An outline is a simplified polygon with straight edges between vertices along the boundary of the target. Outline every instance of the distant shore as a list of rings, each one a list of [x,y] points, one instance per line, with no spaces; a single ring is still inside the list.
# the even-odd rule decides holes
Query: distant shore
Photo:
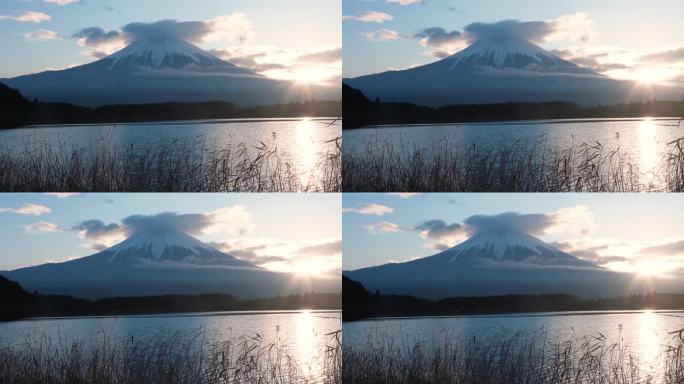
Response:
[[[227,294],[174,294],[133,297],[108,297],[95,300],[90,300],[64,295],[46,295],[36,292],[30,293],[24,290],[19,284],[0,275],[0,321],[9,321],[27,319],[73,317],[105,317],[131,315],[154,315],[188,313],[231,312],[235,313],[261,311],[279,312],[284,311],[319,310],[341,310],[341,293],[308,293],[281,295],[274,291],[274,297],[248,299],[240,298]]]
[[[38,100],[30,101],[23,97],[19,91],[0,84],[0,129],[13,128],[25,126],[68,124],[111,124],[118,123],[175,122],[193,120],[261,119],[263,120],[275,118],[282,119],[313,118],[335,116],[342,116],[342,100],[305,100],[300,102],[274,103],[252,106],[240,106],[231,102],[219,101],[189,102],[172,102],[141,104],[126,104],[108,105],[90,108],[67,103],[45,102]]]
[[[601,121],[610,121],[627,119],[662,118],[677,120],[684,118],[684,101],[660,101],[656,100],[623,104],[587,107],[564,101],[534,102],[513,102],[486,104],[478,104],[446,105],[438,107],[431,107],[401,102],[388,102],[377,99],[371,100],[359,90],[343,84],[344,109],[343,114],[344,122],[343,129],[353,129],[375,126],[433,125],[437,124],[526,122],[533,121],[554,121],[575,119],[579,122],[606,119]]]
[[[354,128],[355,129],[379,128],[392,127],[410,127],[433,126],[445,126],[462,124],[477,125],[518,125],[541,124],[556,124],[579,123],[608,122],[640,121],[646,119],[658,122],[679,122],[684,120],[682,117],[626,117],[622,118],[578,118],[556,119],[524,120],[505,120],[499,121],[495,120],[491,121],[461,122],[425,123],[404,123],[382,124],[374,124],[366,126]]]
[[[371,293],[359,282],[343,277],[343,321],[374,320],[431,317],[494,316],[511,316],[572,315],[608,313],[624,313],[647,310],[662,311],[673,311],[684,310],[684,293],[661,293],[635,294],[628,296],[588,299],[569,294],[541,294],[537,295],[525,294],[494,295],[473,297],[447,297],[436,300],[421,298],[409,295],[385,294],[379,292]]]

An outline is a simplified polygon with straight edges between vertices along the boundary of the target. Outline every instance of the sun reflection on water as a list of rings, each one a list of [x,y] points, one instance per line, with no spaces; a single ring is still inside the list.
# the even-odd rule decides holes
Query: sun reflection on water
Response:
[[[652,119],[648,118],[641,121],[638,128],[638,141],[641,167],[643,172],[650,173],[654,171],[657,165],[658,159],[658,144],[656,136],[657,132],[655,123]]]
[[[296,130],[296,153],[300,176],[301,183],[305,185],[308,184],[312,177],[311,172],[316,166],[318,150],[316,140],[316,132],[317,126],[316,122],[309,119],[302,119],[297,123]]]
[[[639,353],[642,366],[646,371],[654,373],[658,370],[659,358],[661,354],[663,346],[660,344],[660,340],[657,333],[657,314],[650,310],[646,310],[639,315],[639,339],[640,349]]]
[[[296,348],[299,362],[301,362],[302,367],[307,375],[321,371],[320,360],[315,357],[318,350],[316,339],[316,333],[314,327],[314,319],[311,311],[305,310],[297,315]]]

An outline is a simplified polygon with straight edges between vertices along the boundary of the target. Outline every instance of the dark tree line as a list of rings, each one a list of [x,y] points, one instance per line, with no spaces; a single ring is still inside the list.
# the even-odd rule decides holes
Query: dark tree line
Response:
[[[211,119],[246,118],[290,118],[307,116],[312,117],[336,117],[341,115],[341,101],[321,101],[311,100],[305,102],[244,107],[239,107],[232,103],[217,101],[192,103],[176,102],[122,105],[111,105],[94,108],[88,108],[66,103],[45,103],[37,100],[29,101],[22,96],[19,91],[0,84],[0,128],[10,128],[30,124],[108,123],[143,122],[158,121]]]
[[[389,295],[379,292],[371,293],[358,282],[343,276],[343,321],[350,321],[373,317],[426,316],[436,316],[490,314],[566,311],[627,310],[658,309],[684,309],[684,293],[654,293],[611,298],[583,299],[566,294],[524,295],[510,295],[475,297],[454,297],[435,300],[418,298],[408,295]]]
[[[25,291],[19,284],[0,275],[0,321],[13,320],[29,317],[52,316],[114,315],[189,312],[233,311],[268,310],[329,309],[341,309],[341,294],[312,293],[297,295],[277,296],[274,291],[274,297],[243,300],[224,294],[178,295],[103,298],[98,300],[88,300],[60,295],[42,295],[37,292],[31,293]]]
[[[655,101],[583,108],[573,103],[560,101],[552,102],[528,103],[516,102],[488,104],[458,105],[450,105],[434,108],[407,103],[385,102],[378,99],[372,101],[359,90],[343,84],[343,116],[344,128],[355,128],[368,125],[385,124],[451,123],[553,119],[610,118],[667,117],[684,117],[684,101]]]

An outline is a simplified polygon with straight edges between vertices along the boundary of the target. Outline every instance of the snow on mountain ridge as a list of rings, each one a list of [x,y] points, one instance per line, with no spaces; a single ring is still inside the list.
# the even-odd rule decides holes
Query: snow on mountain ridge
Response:
[[[453,62],[448,70],[476,70],[480,67],[505,68],[521,69],[536,72],[569,73],[599,75],[594,71],[577,65],[561,58],[528,41],[512,39],[483,39],[475,42],[464,49],[444,59]]]
[[[146,67],[158,70],[163,69],[177,69],[195,72],[208,72],[241,74],[259,76],[255,73],[227,62],[200,48],[183,40],[171,39],[146,39],[135,41],[122,49],[100,60],[108,64],[107,69],[111,71],[128,71]]]
[[[148,261],[160,263],[165,262],[198,265],[228,266],[258,268],[253,264],[226,254],[184,233],[165,231],[147,231],[134,234],[125,240],[103,251],[99,255],[105,258],[107,263],[126,264],[140,265],[142,261]]]
[[[496,232],[492,231],[477,234],[446,251],[450,256],[449,263],[472,262],[478,263],[485,259],[497,261],[507,261],[543,265],[597,267],[593,262],[575,257],[558,249],[527,233],[510,231],[502,231]]]

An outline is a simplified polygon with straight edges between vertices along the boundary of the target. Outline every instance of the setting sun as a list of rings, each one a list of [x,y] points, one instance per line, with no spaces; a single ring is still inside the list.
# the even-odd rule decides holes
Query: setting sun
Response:
[[[640,277],[644,278],[659,277],[663,277],[672,271],[672,266],[667,263],[658,261],[643,261],[636,264],[634,268],[634,272]]]
[[[339,75],[339,70],[329,66],[307,66],[303,67],[297,67],[289,69],[278,69],[266,71],[263,74],[276,79],[291,81],[301,86],[312,85],[324,85]]]
[[[298,276],[303,278],[310,277],[320,277],[330,272],[331,268],[330,264],[326,262],[326,260],[313,259],[294,263],[292,268],[292,272]]]
[[[669,68],[657,67],[644,67],[642,68],[638,68],[633,71],[634,80],[641,84],[648,85],[664,84],[671,80],[675,76],[677,75],[677,72]]]

